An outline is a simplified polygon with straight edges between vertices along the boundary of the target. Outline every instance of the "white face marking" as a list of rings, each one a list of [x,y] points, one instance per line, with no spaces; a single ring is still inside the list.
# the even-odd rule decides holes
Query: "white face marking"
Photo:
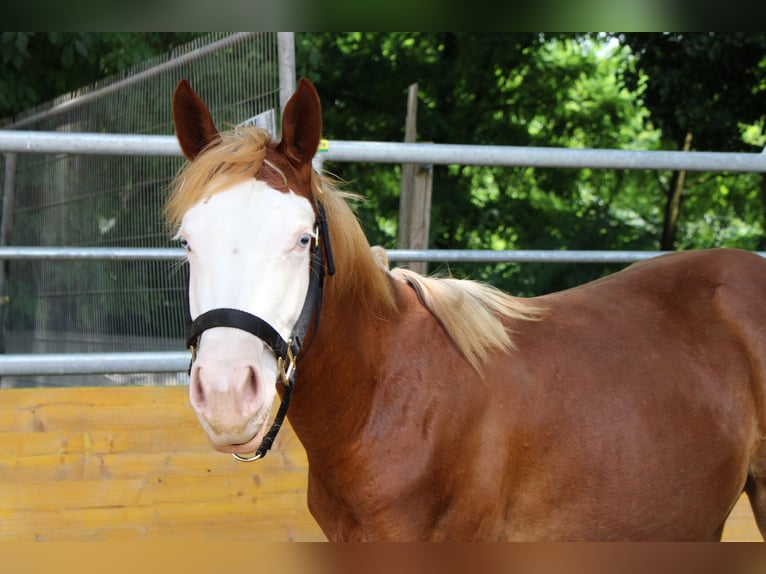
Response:
[[[314,211],[308,200],[291,192],[280,192],[259,181],[251,180],[215,194],[191,208],[184,216],[178,236],[186,248],[190,267],[189,298],[192,319],[211,309],[225,307],[240,309],[262,318],[287,339],[301,311],[308,287],[310,246],[314,231]],[[253,335],[237,329],[219,327],[205,331],[201,336],[190,384],[191,401],[213,445],[227,451],[252,452],[263,434],[275,395],[276,360],[272,351]]]
[[[191,208],[184,216],[179,234],[186,244],[190,271],[190,311],[193,318],[210,309],[221,307],[237,308],[261,317],[277,329],[286,339],[299,315],[308,283],[309,238],[313,236],[314,212],[308,200],[291,192],[285,193],[273,189],[263,182],[251,180],[214,195]]]

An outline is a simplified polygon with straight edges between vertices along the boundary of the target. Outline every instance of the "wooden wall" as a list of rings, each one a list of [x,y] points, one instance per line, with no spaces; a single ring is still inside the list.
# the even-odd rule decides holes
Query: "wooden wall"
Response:
[[[261,461],[244,464],[211,449],[188,401],[186,388],[129,387],[115,388],[18,389],[0,391],[0,541],[183,540],[200,537],[223,541],[306,541],[325,540],[306,507],[306,457],[289,425],[284,426],[274,449]],[[733,512],[724,534],[724,540],[761,540],[744,496]]]
[[[182,540],[192,535],[214,540],[284,541],[289,540],[325,540],[306,508],[306,460],[302,447],[288,425],[284,426],[274,449],[261,461],[244,464],[211,449],[188,401],[186,388],[132,387],[120,388],[13,389],[0,391],[0,540],[88,541],[93,540]]]

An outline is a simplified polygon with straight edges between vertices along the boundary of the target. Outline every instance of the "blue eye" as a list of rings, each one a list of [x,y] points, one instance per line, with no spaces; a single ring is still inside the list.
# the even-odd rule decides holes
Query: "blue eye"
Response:
[[[308,247],[311,243],[312,239],[314,238],[313,234],[306,232],[299,237],[298,244],[301,247]]]

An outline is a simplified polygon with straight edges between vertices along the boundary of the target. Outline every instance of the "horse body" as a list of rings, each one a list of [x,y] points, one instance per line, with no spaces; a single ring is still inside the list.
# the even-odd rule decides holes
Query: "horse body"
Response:
[[[528,300],[516,299],[475,283],[429,278],[379,265],[345,200],[311,171],[310,162],[319,139],[321,110],[313,86],[302,80],[284,112],[282,142],[265,141],[251,150],[255,169],[233,173],[211,161],[210,179],[183,175],[170,202],[170,219],[178,225],[189,208],[251,177],[325,208],[338,273],[326,281],[319,320],[308,333],[309,343],[301,353],[288,418],[306,450],[309,464],[308,506],[329,540],[711,540],[720,538],[724,522],[743,489],[748,493],[761,531],[766,533],[766,460],[765,435],[766,263],[758,256],[729,249],[662,256],[577,288]],[[215,363],[232,328],[214,327],[202,334],[190,385],[192,401],[214,446],[222,451],[245,453],[266,430],[254,430],[248,417],[271,406],[259,404],[269,380],[262,365],[248,366],[237,385],[203,366]],[[206,108],[187,86],[179,85],[173,103],[178,138],[192,165],[205,163],[221,145]],[[226,417],[242,416],[240,437],[223,439],[209,419],[226,401]],[[250,365],[264,347],[252,334],[240,333],[234,363]],[[287,307],[263,311],[277,317],[297,317],[295,294]],[[288,273],[273,267],[269,274],[286,286]],[[255,206],[270,205],[256,192],[247,201]],[[190,300],[192,310],[204,313],[207,304]],[[263,288],[254,285],[253,306]],[[305,292],[305,272],[296,293]]]
[[[310,473],[309,505],[330,539],[580,540],[585,539],[715,540],[745,484],[753,457],[763,457],[763,363],[766,341],[759,326],[766,321],[760,302],[766,295],[766,266],[759,257],[744,253],[711,251],[661,257],[582,287],[539,298],[535,303],[547,309],[544,320],[511,324],[518,351],[492,357],[481,377],[458,352],[446,353],[452,341],[407,285],[393,283],[401,311],[396,320],[369,318],[355,322],[367,331],[349,335],[343,328],[345,314],[365,316],[364,305],[354,308],[344,299],[322,321],[328,323],[302,366],[308,381],[297,392],[291,420],[308,453]],[[335,355],[317,349],[339,349]],[[328,411],[345,413],[340,420]]]

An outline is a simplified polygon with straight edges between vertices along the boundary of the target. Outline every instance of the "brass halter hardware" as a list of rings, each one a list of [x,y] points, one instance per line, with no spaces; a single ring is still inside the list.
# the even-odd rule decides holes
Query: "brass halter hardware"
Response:
[[[287,354],[286,359],[280,356],[277,360],[278,364],[278,377],[279,379],[285,387],[289,387],[294,376],[296,368],[296,362],[293,350],[293,339],[287,339]]]

